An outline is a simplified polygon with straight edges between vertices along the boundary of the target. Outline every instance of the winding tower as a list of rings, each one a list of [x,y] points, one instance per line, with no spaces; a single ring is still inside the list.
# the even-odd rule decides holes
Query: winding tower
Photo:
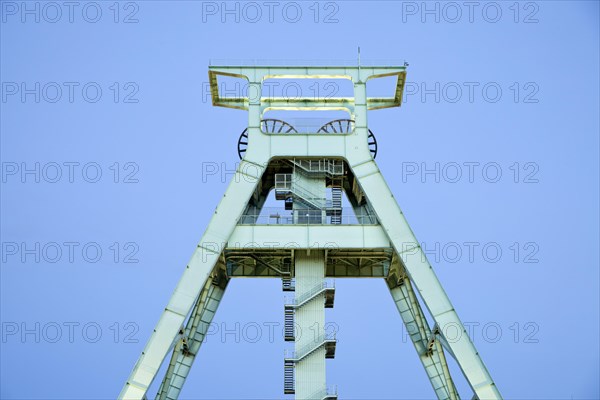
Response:
[[[230,280],[237,277],[261,277],[282,279],[282,289],[290,295],[283,308],[284,336],[294,347],[283,356],[283,392],[299,399],[337,399],[337,388],[326,384],[325,361],[335,356],[336,339],[325,327],[325,309],[333,307],[335,291],[332,278],[380,278],[385,280],[437,399],[458,399],[459,395],[448,367],[446,353],[454,358],[473,392],[472,399],[501,399],[500,394],[385,181],[376,164],[377,142],[367,123],[367,111],[400,106],[408,66],[404,64],[394,66],[209,66],[209,76],[213,105],[248,111],[248,125],[238,139],[239,165],[167,306],[120,394],[119,399],[144,399],[164,360],[170,354],[169,364],[155,399],[177,399]],[[263,85],[266,79],[343,79],[351,81],[353,97],[310,97],[288,98],[263,95]],[[308,132],[299,132],[292,122],[264,117],[271,110],[316,111],[346,111],[350,117],[328,121]],[[395,82],[392,97],[367,97],[367,80],[391,76]],[[218,83],[221,78],[246,79],[249,93],[261,93],[257,96],[224,96]],[[446,340],[443,328],[447,326],[459,327],[463,332],[457,340]],[[264,206],[271,192],[284,206],[274,211]],[[421,304],[428,310],[434,325],[430,327]],[[344,208],[343,197],[350,206]]]

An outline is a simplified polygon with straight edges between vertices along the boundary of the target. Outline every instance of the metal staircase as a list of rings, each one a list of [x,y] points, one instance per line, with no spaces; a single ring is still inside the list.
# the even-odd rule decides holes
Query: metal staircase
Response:
[[[334,297],[335,289],[335,285],[331,283],[326,282],[322,282],[315,286],[310,290],[300,296],[295,298],[293,302],[284,304],[285,309],[295,309],[299,308],[305,304],[319,295],[323,293],[325,294],[325,308],[333,308]]]
[[[289,308],[285,308],[284,315],[284,337],[285,341],[294,341],[295,339],[294,328],[294,309]]]
[[[294,201],[298,201],[306,205],[310,209],[320,210],[325,208],[326,204],[326,199],[318,196],[300,185],[296,181],[293,177],[293,174],[285,173],[280,174],[275,174],[275,194],[277,200],[287,200],[291,198]]]
[[[331,217],[331,224],[335,224],[337,225],[342,223],[342,192],[341,181],[337,182],[336,180],[335,185],[332,182],[332,199],[331,210],[328,210],[328,215],[332,216]]]
[[[286,351],[284,361],[290,361],[296,363],[300,362],[306,357],[321,347],[325,346],[326,352],[325,358],[331,359],[335,357],[336,342],[335,335],[323,334],[317,338],[313,341],[307,344],[297,351]]]
[[[295,394],[295,365],[320,348],[325,347],[325,358],[331,359],[335,357],[336,341],[334,334],[323,334],[306,344],[298,350],[285,352],[284,361],[284,394]],[[295,312],[299,309],[315,299],[322,298],[324,303],[324,308],[332,308],[334,304],[335,284],[326,282],[320,282],[309,290],[298,296],[291,301],[286,301],[284,305],[284,333],[285,341],[295,341]],[[337,398],[337,390],[333,391],[324,388],[308,398],[313,399],[333,399]]]
[[[323,333],[317,338],[300,338],[301,329],[306,327],[307,314],[316,319],[312,313],[317,307],[333,308],[335,287],[323,280],[312,281],[306,286],[306,276],[303,276],[300,287],[301,293],[296,293],[295,298],[284,303],[284,341],[295,342],[295,351],[285,352],[284,363],[284,394],[295,394],[303,399],[332,399],[337,397],[323,388],[319,389],[320,383],[307,383],[306,372],[308,367],[313,365],[320,357],[324,374],[324,358],[335,358],[336,339]],[[344,165],[341,160],[321,159],[295,159],[286,161],[293,169],[282,170],[274,175],[275,199],[285,201],[285,208],[293,211],[292,224],[327,224],[327,217],[331,218],[329,223],[338,225],[342,223],[342,188],[344,176]],[[289,270],[289,275],[282,278],[283,291],[297,291],[291,276],[299,277]],[[331,200],[326,199],[326,187],[331,187]],[[314,301],[306,310],[301,308]],[[320,389],[311,395],[310,390]],[[306,364],[300,364],[305,359]]]
[[[282,290],[285,291],[293,291],[295,290],[294,279],[288,276],[283,276],[282,279]]]
[[[321,400],[336,399],[337,399],[337,386],[333,386],[331,387],[326,387],[316,392],[309,396],[309,399]]]
[[[290,162],[293,166],[307,174],[314,176],[324,176],[331,177],[338,176],[340,177],[344,175],[344,164],[341,160],[323,159],[316,160],[312,159],[291,159]]]
[[[294,324],[294,316],[295,310],[307,303],[321,294],[324,294],[324,304],[325,308],[333,308],[335,288],[333,284],[328,284],[327,282],[317,285],[312,289],[296,299],[292,302],[286,302],[284,305],[284,335],[285,341],[295,341]]]
[[[325,177],[330,178],[331,182],[332,196],[331,201],[326,201],[325,207],[327,216],[331,217],[331,224],[342,224],[342,191],[344,171],[344,164],[341,160],[323,159],[313,160],[315,159],[293,159],[288,161],[294,166],[294,171],[299,172],[305,175],[315,177]]]
[[[323,223],[323,215],[318,213],[318,211],[325,211],[325,216],[331,217],[331,224],[338,225],[342,223],[342,179],[332,179],[331,184],[331,195],[332,197],[330,201],[313,193],[298,183],[294,178],[293,174],[284,173],[280,174],[275,174],[275,195],[277,200],[285,200],[285,210],[293,210],[294,201],[304,206],[305,210],[297,211],[302,212],[306,211],[311,213],[309,221],[311,221]]]
[[[295,363],[292,361],[284,360],[284,394],[295,394],[295,388],[294,381],[295,383],[294,375]]]

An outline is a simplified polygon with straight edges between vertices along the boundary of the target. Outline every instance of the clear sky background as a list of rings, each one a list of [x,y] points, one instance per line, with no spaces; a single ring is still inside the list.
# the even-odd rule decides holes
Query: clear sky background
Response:
[[[1,50],[1,305],[0,397],[8,399],[107,399],[116,397],[153,329],[227,185],[237,161],[236,142],[247,121],[243,111],[212,107],[206,87],[209,59],[353,60],[360,45],[362,59],[400,59],[409,62],[407,91],[402,107],[369,113],[369,124],[379,142],[378,164],[461,317],[472,329],[472,338],[504,397],[511,399],[599,399],[599,25],[598,1],[477,2],[473,5],[391,1],[277,2],[270,17],[268,5],[258,2],[262,15],[242,3],[175,1],[43,3],[2,1]],[[282,398],[283,394],[283,303],[280,280],[238,279],[231,282],[214,322],[219,331],[207,337],[181,398],[208,399]],[[341,399],[427,399],[434,396],[383,280],[337,280],[335,307],[327,316],[339,326],[336,358],[328,362],[328,383],[337,384]],[[454,374],[463,397],[471,398],[460,375]],[[440,178],[421,172],[438,166]],[[465,243],[476,242],[472,258]],[[279,327],[271,341],[268,325]],[[218,174],[202,174],[216,166]],[[463,175],[454,179],[457,164]],[[255,341],[257,323],[262,335]]]

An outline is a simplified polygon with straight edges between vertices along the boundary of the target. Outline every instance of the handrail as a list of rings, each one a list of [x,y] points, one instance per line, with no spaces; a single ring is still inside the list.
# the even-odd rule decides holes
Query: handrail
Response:
[[[267,66],[274,67],[320,67],[325,68],[348,67],[358,67],[359,63],[357,58],[351,59],[210,59],[208,63],[210,67],[235,66],[239,66],[243,67],[252,66],[263,67]],[[406,68],[406,60],[402,59],[360,59],[360,66],[367,67]]]
[[[330,282],[324,281],[320,282],[308,291],[295,298],[293,302],[289,304],[286,300],[286,305],[292,305],[296,307],[300,307],[308,301],[320,293],[329,289],[335,289],[335,282]]]
[[[298,350],[289,351],[286,349],[284,353],[284,359],[288,360],[292,360],[298,362],[311,353],[322,346],[327,342],[332,342],[336,341],[335,336],[335,332],[331,333],[324,333],[320,335],[317,339],[308,343]]]
[[[316,399],[320,400],[333,396],[337,397],[337,385],[333,385],[329,386],[326,386],[321,389],[320,389],[309,396],[307,397],[310,399]]]
[[[339,160],[324,159],[314,160],[309,160],[303,159],[299,160],[293,159],[292,163],[307,172],[322,172],[327,173],[331,175],[343,175],[344,170],[343,166],[344,166],[343,162]],[[315,163],[317,168],[312,168]],[[308,162],[308,166],[304,165]]]
[[[318,209],[324,209],[326,204],[326,199],[321,197],[317,197],[316,195],[297,183],[292,181],[292,186],[291,191],[300,194],[300,200],[306,202],[310,203]]]
[[[246,214],[241,217],[238,223],[242,225],[289,225],[293,224],[300,225],[324,225],[329,224],[330,215],[316,221],[313,218],[305,222],[298,222],[297,215],[304,213],[316,212],[315,210],[307,208],[303,209],[286,210],[278,207],[264,207],[260,212],[252,214]],[[376,216],[372,214],[365,214],[354,215],[355,210],[349,207],[343,207],[340,209],[334,208],[342,212],[333,211],[333,215],[341,218],[341,224],[352,225],[371,225],[379,223]]]
[[[313,206],[317,209],[321,209],[325,208],[326,204],[326,199],[318,196],[302,186],[298,184],[291,174],[275,174],[275,189],[279,190],[283,189],[288,190],[295,194],[299,196],[299,200]]]

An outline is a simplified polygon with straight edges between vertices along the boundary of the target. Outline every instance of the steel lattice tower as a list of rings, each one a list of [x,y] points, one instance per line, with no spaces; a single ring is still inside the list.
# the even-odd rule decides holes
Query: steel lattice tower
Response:
[[[335,289],[328,278],[343,277],[376,277],[385,281],[438,399],[459,399],[446,359],[446,352],[455,359],[474,393],[473,399],[501,399],[500,394],[378,168],[375,159],[377,143],[367,124],[367,110],[400,106],[406,75],[405,64],[401,66],[210,66],[209,75],[213,105],[248,110],[248,126],[239,137],[238,148],[241,162],[157,325],[120,394],[119,399],[144,399],[166,356],[171,353],[168,368],[155,399],[177,399],[230,279],[237,277],[269,277],[282,279],[283,291],[294,292],[294,298],[284,305],[285,340],[294,342],[294,350],[284,355],[284,394],[295,394],[296,399],[337,399],[337,391],[328,387],[325,378],[325,360],[335,356],[336,339],[325,332],[325,308],[333,307]],[[260,96],[226,97],[219,92],[218,76],[247,79],[250,92],[262,93],[265,79],[348,79],[353,85],[354,96],[333,98],[313,97],[289,98]],[[300,133],[289,122],[263,118],[266,110],[346,110],[352,118],[331,121],[308,133]],[[394,97],[367,97],[366,86],[368,79],[397,76]],[[285,204],[282,213],[268,214],[263,207],[271,190]],[[448,325],[459,326],[463,332],[457,340],[447,341],[441,328]],[[320,330],[318,335],[295,335],[300,330],[316,325]],[[425,305],[434,322],[433,328],[428,325],[421,303]],[[342,206],[343,192],[352,206],[348,212]],[[330,248],[331,238],[335,238],[336,248]]]

